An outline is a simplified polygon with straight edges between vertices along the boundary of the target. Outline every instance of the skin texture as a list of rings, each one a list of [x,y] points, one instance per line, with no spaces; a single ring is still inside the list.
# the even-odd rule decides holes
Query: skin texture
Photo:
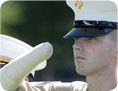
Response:
[[[75,42],[73,45],[74,59],[75,61],[76,71],[78,74],[86,76],[88,85],[90,91],[107,91],[111,90],[115,88],[117,83],[116,81],[117,77],[116,75],[117,73],[117,35],[116,31],[114,31],[104,36],[96,37],[97,38],[80,37],[76,37],[74,38]],[[107,85],[104,85],[105,84]]]

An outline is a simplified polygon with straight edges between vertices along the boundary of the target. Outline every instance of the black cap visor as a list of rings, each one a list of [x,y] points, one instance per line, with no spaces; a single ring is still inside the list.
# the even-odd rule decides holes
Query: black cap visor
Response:
[[[75,37],[96,37],[105,35],[111,32],[113,29],[107,28],[103,29],[93,28],[74,28],[64,36],[64,38]]]
[[[75,21],[73,26],[74,28],[64,36],[64,38],[73,37],[96,37],[105,35],[111,32],[112,30],[117,29],[117,23],[115,22],[99,21]]]

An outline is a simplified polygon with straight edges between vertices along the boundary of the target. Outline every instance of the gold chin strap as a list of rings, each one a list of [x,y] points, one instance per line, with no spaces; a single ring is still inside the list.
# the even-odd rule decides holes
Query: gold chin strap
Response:
[[[9,62],[14,59],[4,56],[0,56],[0,61],[5,62]]]

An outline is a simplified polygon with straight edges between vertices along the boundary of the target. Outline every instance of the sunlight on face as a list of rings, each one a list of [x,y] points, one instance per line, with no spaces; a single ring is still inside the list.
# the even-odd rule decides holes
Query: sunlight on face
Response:
[[[73,46],[74,57],[76,69],[77,73],[83,75],[90,75],[105,69],[107,67],[108,67],[114,63],[114,61],[117,61],[114,58],[114,53],[116,49],[116,48],[110,34],[107,34],[109,35],[94,38],[92,39],[87,37],[75,38],[75,42]]]

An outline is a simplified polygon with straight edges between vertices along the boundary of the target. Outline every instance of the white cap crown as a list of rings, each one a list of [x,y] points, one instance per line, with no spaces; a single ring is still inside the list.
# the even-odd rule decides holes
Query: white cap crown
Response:
[[[116,3],[114,3],[118,1],[116,0],[112,0],[114,1],[108,0],[66,0],[68,6],[71,7],[74,12],[75,16],[75,20],[84,20],[99,21],[107,21],[114,22],[118,22],[117,7]]]
[[[33,49],[33,47],[24,42],[12,37],[0,34],[0,61],[8,62],[12,61],[11,60],[16,58],[23,55],[24,54],[28,52]],[[44,61],[37,66],[37,67],[32,70],[31,74],[34,76],[36,70],[40,70],[46,67],[47,63],[47,60]],[[10,60],[8,59],[12,59]]]

